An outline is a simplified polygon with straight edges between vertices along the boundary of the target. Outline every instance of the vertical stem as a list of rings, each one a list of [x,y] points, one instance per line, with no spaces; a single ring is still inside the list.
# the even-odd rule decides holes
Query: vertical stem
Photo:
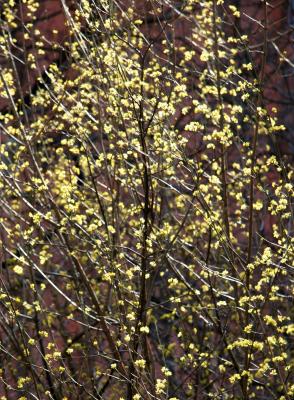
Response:
[[[150,364],[146,332],[140,333],[140,327],[146,325],[146,319],[147,297],[148,299],[147,292],[146,277],[148,265],[148,238],[150,234],[152,215],[152,207],[153,201],[149,199],[152,195],[152,187],[149,164],[148,153],[148,149],[146,141],[146,137],[147,131],[144,122],[144,102],[143,104],[144,92],[143,85],[141,85],[140,96],[141,94],[138,125],[139,125],[140,139],[142,152],[143,174],[143,189],[144,193],[143,216],[144,221],[142,243],[141,266],[139,306],[137,312],[137,317],[131,354],[132,360],[130,360],[129,377],[127,396],[127,400],[131,400],[134,394],[133,379],[132,375],[135,371],[134,363],[137,358],[138,354],[137,354],[141,336],[143,340],[144,352],[147,363],[147,368],[150,369]],[[145,58],[147,54],[147,51],[142,57],[141,74],[140,79],[143,83],[144,77]]]
[[[224,117],[223,102],[221,92],[221,78],[220,74],[219,51],[218,37],[217,24],[217,7],[216,0],[213,0],[213,12],[212,16],[213,20],[214,51],[215,61],[216,74],[217,78],[216,83],[217,87],[218,103],[220,110],[220,128],[222,132],[224,128]],[[228,206],[227,183],[226,171],[227,165],[227,158],[225,146],[221,143],[221,163],[222,185],[223,213],[223,219],[225,227],[228,242],[230,242],[230,229],[228,211]]]
[[[268,20],[267,11],[267,2],[263,1],[264,32],[263,53],[261,63],[261,68],[259,78],[259,84],[260,88],[256,104],[256,120],[253,137],[252,148],[251,163],[250,186],[249,214],[248,237],[248,242],[247,265],[251,262],[253,243],[253,207],[255,194],[254,193],[254,185],[255,177],[254,179],[258,137],[259,131],[260,120],[259,107],[261,106],[263,97],[263,85],[265,73],[265,66],[267,55],[267,24]],[[246,400],[249,398],[248,387],[248,376],[247,374],[242,378],[244,398]],[[244,371],[248,372],[250,364],[250,355],[251,351],[248,346],[246,349],[245,356]],[[246,289],[250,295],[250,280],[251,276],[249,268],[246,268]],[[249,310],[249,304],[247,301],[245,308],[245,325],[249,325],[249,319],[250,315]],[[247,333],[245,338],[249,339],[252,334]]]

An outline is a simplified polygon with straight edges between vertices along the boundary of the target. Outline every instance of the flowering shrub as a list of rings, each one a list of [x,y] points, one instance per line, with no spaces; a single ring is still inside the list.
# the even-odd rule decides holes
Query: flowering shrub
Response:
[[[35,88],[24,93],[19,87],[19,71],[15,62],[11,32],[18,24],[17,6],[13,0],[3,6],[4,27],[0,35],[1,55],[6,63],[0,74],[0,95],[10,103],[0,117],[5,140],[1,146],[1,237],[2,243],[1,300],[1,394],[3,399],[185,399],[271,399],[290,400],[294,395],[293,372],[293,210],[293,168],[289,157],[282,157],[276,146],[276,137],[287,133],[274,108],[265,107],[264,86],[269,41],[267,27],[268,3],[261,2],[263,13],[260,23],[264,28],[258,58],[250,46],[250,38],[238,30],[239,9],[221,0],[191,0],[175,6],[163,1],[150,2],[149,20],[158,22],[151,30],[134,3],[80,0],[71,8],[62,0],[69,36],[61,43],[47,41],[30,23],[23,24],[25,40],[31,41],[32,51],[26,55],[26,72],[38,76]],[[66,56],[63,66],[52,63],[46,68],[37,61],[47,45]],[[37,1],[24,2],[26,16],[32,19],[38,8]],[[188,25],[184,41],[177,38],[176,29],[180,20]]]

